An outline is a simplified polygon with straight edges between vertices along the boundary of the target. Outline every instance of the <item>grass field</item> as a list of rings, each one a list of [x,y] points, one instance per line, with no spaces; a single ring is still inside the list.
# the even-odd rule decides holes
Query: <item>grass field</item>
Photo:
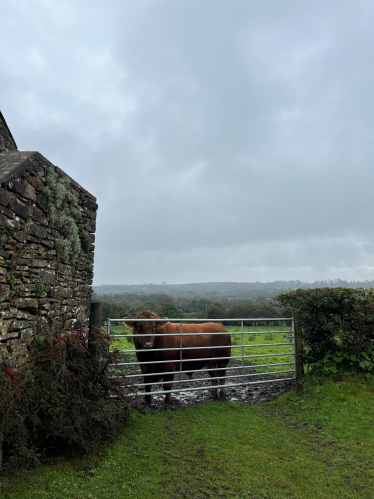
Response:
[[[248,345],[268,344],[269,346],[244,348],[244,355],[260,355],[271,354],[288,353],[291,355],[279,356],[274,356],[245,359],[245,362],[257,365],[292,362],[292,345],[270,346],[275,343],[286,343],[286,333],[276,333],[270,334],[269,331],[275,331],[279,330],[286,331],[291,328],[283,326],[280,328],[273,326],[252,326],[245,326],[244,343]],[[131,338],[119,338],[112,344],[112,348],[116,348],[122,350],[134,350],[134,345]],[[267,372],[282,371],[292,369],[290,365],[283,366],[263,367],[256,370],[258,372]],[[112,328],[113,334],[131,334],[131,329],[121,324]],[[242,339],[240,334],[231,336],[232,345],[237,346],[241,345]],[[232,356],[241,356],[241,348],[232,348]],[[227,329],[231,332],[240,332],[242,328],[234,326],[228,326]],[[260,332],[266,334],[252,334],[255,332]]]
[[[337,382],[330,380],[321,385],[312,381],[301,393],[291,392],[271,403],[256,405],[237,403],[209,403],[176,411],[140,414],[136,413],[115,444],[110,445],[101,453],[83,459],[61,460],[33,471],[22,470],[11,478],[1,478],[0,499],[124,499],[199,499],[203,498],[274,499],[352,499],[357,498],[370,499],[374,498],[374,466],[373,457],[374,435],[374,380],[356,377]]]

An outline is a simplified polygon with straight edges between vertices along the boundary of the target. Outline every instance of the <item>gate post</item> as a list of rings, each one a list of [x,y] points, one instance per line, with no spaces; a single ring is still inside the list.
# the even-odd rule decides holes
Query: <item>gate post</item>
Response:
[[[94,356],[96,361],[98,361],[98,354],[95,343],[97,339],[97,335],[96,334],[95,329],[101,329],[102,311],[102,305],[99,301],[95,303],[91,303],[89,323],[88,344],[89,350]]]
[[[2,446],[3,442],[3,434],[4,433],[0,432],[0,471],[1,469],[2,464],[3,448]]]
[[[303,349],[302,342],[302,332],[301,327],[299,321],[299,313],[294,311],[293,314],[294,322],[295,340],[294,338],[295,344],[295,363],[296,379],[298,383],[304,375],[303,359],[302,350]]]

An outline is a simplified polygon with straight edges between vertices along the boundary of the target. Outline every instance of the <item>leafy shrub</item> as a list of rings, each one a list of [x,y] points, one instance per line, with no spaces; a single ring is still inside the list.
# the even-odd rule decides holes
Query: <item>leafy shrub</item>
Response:
[[[114,371],[109,366],[117,363],[120,355],[118,351],[109,351],[109,347],[114,337],[97,330],[97,340],[94,345],[95,356],[82,331],[65,334],[58,332],[46,339],[39,338],[34,344],[38,357],[38,363],[33,369],[27,368],[17,371],[9,367],[2,367],[0,378],[0,430],[4,435],[4,453],[8,467],[37,464],[42,456],[66,453],[84,453],[103,444],[109,439],[113,440],[120,429],[121,424],[129,418],[129,404],[126,389],[120,386],[124,384],[122,372]]]
[[[304,290],[300,289],[286,292],[281,292],[274,300],[278,307],[283,308],[282,313],[291,316],[293,310],[298,312],[303,334],[304,358],[308,364],[314,364],[324,360],[328,352],[341,352],[350,356],[354,355],[359,356],[370,350],[374,342],[374,290],[339,288],[317,288]]]
[[[321,376],[330,376],[351,371],[365,371],[367,374],[372,372],[374,367],[374,348],[371,348],[357,355],[340,352],[333,352],[329,351],[324,358],[313,364],[311,364],[311,373]]]

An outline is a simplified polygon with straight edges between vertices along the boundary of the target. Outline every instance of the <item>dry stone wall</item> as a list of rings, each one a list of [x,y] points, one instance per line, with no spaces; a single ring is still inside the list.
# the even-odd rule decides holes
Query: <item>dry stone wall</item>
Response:
[[[0,164],[2,175],[0,179],[0,362],[17,367],[32,361],[32,343],[57,328],[68,329],[84,327],[87,332],[92,289],[93,263],[97,205],[94,197],[57,167],[53,165],[39,153],[22,153],[17,151],[0,154]]]
[[[0,153],[10,151],[15,151],[17,150],[17,146],[11,133],[1,112],[0,110]]]

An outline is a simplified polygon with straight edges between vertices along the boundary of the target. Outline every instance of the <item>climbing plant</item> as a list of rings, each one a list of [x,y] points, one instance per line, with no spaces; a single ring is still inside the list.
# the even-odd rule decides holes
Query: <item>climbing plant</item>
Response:
[[[4,241],[13,234],[14,230],[14,228],[7,224],[4,224],[4,223],[0,221],[0,243]]]
[[[90,242],[85,231],[81,228],[79,228],[79,237],[81,242],[81,246],[83,250],[85,253],[89,253],[90,249]]]
[[[49,166],[46,170],[44,178],[46,182],[43,192],[47,198],[48,202],[48,209],[50,220],[62,236],[57,242],[57,250],[67,259],[71,258],[74,259],[81,251],[81,243],[79,235],[79,230],[77,224],[82,218],[78,203],[78,198],[73,194],[69,188],[70,181],[67,177],[59,178],[57,174],[53,168]]]

